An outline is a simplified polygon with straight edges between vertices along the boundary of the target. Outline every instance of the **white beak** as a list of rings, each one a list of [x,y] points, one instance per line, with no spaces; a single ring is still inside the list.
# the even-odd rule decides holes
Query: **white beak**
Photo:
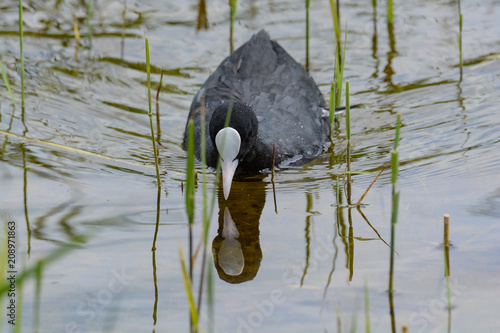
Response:
[[[224,197],[227,201],[229,195],[233,177],[239,162],[236,158],[240,150],[241,140],[239,133],[233,127],[226,127],[219,131],[216,136],[215,141],[216,146],[222,161],[221,169],[222,167],[223,187]]]

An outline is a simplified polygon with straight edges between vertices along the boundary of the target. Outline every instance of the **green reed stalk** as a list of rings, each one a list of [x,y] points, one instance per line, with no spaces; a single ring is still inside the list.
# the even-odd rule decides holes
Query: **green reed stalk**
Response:
[[[349,93],[349,81],[346,81],[346,133],[348,142],[347,145],[347,167],[348,174],[347,176],[349,184],[351,180],[351,172],[350,174],[351,168],[351,123],[350,114]]]
[[[179,246],[180,257],[182,268],[184,282],[191,314],[191,322],[197,329],[198,314],[196,306],[194,302],[192,287],[191,283],[192,279],[193,264],[192,255],[192,233],[191,229],[194,222],[195,200],[195,195],[194,191],[195,185],[195,164],[194,162],[195,158],[194,121],[190,120],[188,124],[188,155],[186,175],[186,195],[185,200],[187,216],[188,216],[189,234],[189,275],[186,271],[181,247]]]
[[[330,93],[329,116],[330,136],[330,140],[332,140],[333,134],[333,126],[335,119],[336,100],[335,87],[335,82],[333,81],[331,82]]]
[[[340,56],[340,50],[339,52],[335,51],[336,59],[336,66],[335,75],[337,83],[338,89],[336,99],[337,104],[339,105],[341,104],[342,92],[342,84],[344,72],[345,58],[346,51],[347,31],[347,20],[346,22],[346,27],[345,32],[344,45],[342,53],[342,56]],[[343,59],[342,61],[340,60]]]
[[[208,331],[211,332],[215,332],[214,317],[214,306],[215,302],[214,295],[214,291],[213,284],[214,286],[213,277],[213,265],[209,265],[208,268],[207,287],[207,291],[208,313]]]
[[[20,46],[20,50],[21,72],[21,92],[22,108],[24,108],[25,104],[25,94],[24,75],[24,59],[23,38],[23,20],[22,15],[23,11],[22,4],[22,0],[19,0],[19,30]]]
[[[398,177],[399,169],[399,156],[398,145],[400,133],[400,122],[401,124],[400,114],[398,113],[397,117],[396,132],[396,136],[394,145],[394,149],[391,153],[391,166],[392,172],[391,176],[392,190],[392,202],[391,225],[391,241],[390,246],[391,250],[390,254],[389,293],[392,294],[393,292],[394,253],[395,245],[395,227],[397,222],[399,199],[399,191],[396,190],[396,185]]]
[[[339,91],[337,100],[339,101],[339,105],[340,105],[341,97],[341,89],[342,85],[341,83],[343,79],[345,62],[346,60],[346,53],[347,33],[348,33],[347,26],[347,19],[346,21],[345,33],[344,40],[344,44],[342,52],[342,64],[341,66],[339,82],[340,86],[339,85],[340,90]]]
[[[334,80],[337,84],[338,91],[335,93],[337,94],[336,98],[337,104],[341,104],[341,94],[342,84],[340,66],[341,62],[343,65],[343,59],[341,59],[341,55],[342,51],[340,40],[340,32],[339,14],[337,10],[338,8],[338,3],[333,1],[334,0],[329,0],[332,15],[333,23],[333,30],[335,38],[335,51],[334,49],[335,57],[335,61]]]
[[[191,280],[188,275],[186,268],[182,248],[179,244],[179,255],[183,280],[184,284],[189,307],[191,315],[192,322],[194,326],[194,330],[196,331],[198,327],[198,313],[197,313],[193,295],[192,291]],[[193,259],[189,258],[190,262]]]
[[[275,163],[276,147],[276,142],[274,142],[273,147],[273,156],[272,160],[271,175],[271,181],[274,182],[275,168]]]
[[[209,224],[210,222],[208,212],[208,198],[207,194],[206,167],[206,135],[205,118],[206,120],[205,113],[205,108],[203,107],[200,123],[201,127],[201,143],[200,141],[201,154],[202,181],[203,210],[203,238],[205,246],[206,246],[208,239]]]
[[[459,32],[457,36],[458,45],[459,47],[459,55],[460,69],[462,73],[463,67],[462,48],[462,35],[463,19],[463,15],[461,12],[461,4],[460,0],[458,0],[458,4],[459,24]]]
[[[399,192],[393,193],[392,202],[391,227],[391,237],[390,246],[391,250],[390,259],[390,270],[389,275],[390,273],[389,284],[389,292],[392,293],[393,291],[393,283],[394,261],[394,257],[395,235],[395,226],[397,222],[398,207],[399,199]],[[392,157],[392,161],[397,161],[393,164],[397,164],[398,159],[397,152],[393,152]],[[392,169],[397,171],[397,166],[396,169]],[[394,170],[393,172],[393,178],[394,176]]]
[[[338,51],[340,56],[341,49],[339,48],[341,47],[340,42],[340,27],[338,11],[337,12],[338,4],[336,0],[334,3],[334,0],[329,0],[332,15],[334,32],[336,41],[337,51]]]
[[[310,0],[306,0],[305,2],[306,10],[306,67],[306,71],[309,71],[309,20],[310,4]]]
[[[398,150],[399,143],[400,137],[401,116],[400,114],[401,113],[397,113],[397,119],[395,135],[394,147],[394,151]],[[397,178],[397,173],[396,176]]]
[[[208,212],[208,199],[207,192],[206,169],[206,143],[205,112],[205,108],[203,103],[201,110],[201,117],[200,121],[201,131],[200,145],[201,153],[202,175],[202,212],[203,234],[203,251],[202,264],[199,288],[198,295],[198,300],[197,311],[199,315],[201,308],[203,284],[204,280],[204,276],[206,264],[207,253],[206,252],[208,240],[208,234],[210,223]],[[207,282],[208,284],[211,281],[210,277]]]
[[[161,135],[160,116],[159,97],[160,92],[162,85],[163,73],[163,69],[162,67],[160,79],[157,91],[156,98],[156,121],[157,135],[157,139],[159,143]]]
[[[350,146],[351,134],[351,124],[350,113],[349,94],[349,81],[346,81],[346,129],[347,139]]]
[[[337,203],[337,207],[340,207],[340,185],[339,187],[340,181],[340,176],[338,173],[336,176],[336,195]]]
[[[2,61],[0,59],[0,70],[1,70],[4,82],[11,97],[12,102],[14,106],[16,105],[14,96],[9,82],[7,74],[3,65]]]
[[[234,23],[236,15],[237,1],[238,0],[229,0],[230,10],[230,52],[232,53],[234,50],[233,38],[234,34]]]
[[[393,22],[393,2],[392,0],[388,0],[387,3],[387,23],[392,24]]]
[[[444,255],[445,277],[446,281],[447,293],[448,308],[450,311],[451,307],[451,299],[450,295],[449,278],[450,272],[449,253],[449,249],[450,245],[449,240],[449,221],[450,217],[449,214],[444,214],[444,239],[443,243]]]
[[[459,38],[458,36],[459,48],[460,66],[461,71],[463,69],[463,65],[462,48],[462,32],[463,18],[463,14],[460,14],[459,23]]]
[[[157,186],[161,186],[161,181],[159,169],[158,160],[155,137],[154,133],[153,118],[152,108],[151,93],[150,70],[150,57],[148,40],[146,37],[145,40],[146,54],[147,74],[148,96],[148,101],[149,111],[148,115],[150,120],[151,138],[153,147],[154,154],[155,164],[157,179]]]
[[[194,223],[194,196],[195,178],[194,161],[195,157],[194,146],[194,121],[190,119],[188,126],[188,133],[187,158],[186,185],[186,196],[185,200],[187,216],[188,216],[188,221],[190,225]]]

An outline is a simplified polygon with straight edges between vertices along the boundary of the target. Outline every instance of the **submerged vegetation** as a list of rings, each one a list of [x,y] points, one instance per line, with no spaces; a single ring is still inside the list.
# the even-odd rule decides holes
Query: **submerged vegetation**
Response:
[[[146,57],[147,75],[148,97],[148,104],[149,110],[148,114],[150,123],[151,134],[151,138],[153,149],[155,164],[156,173],[157,179],[157,185],[159,186],[161,185],[161,181],[159,169],[158,156],[158,152],[156,147],[156,143],[153,122],[153,115],[152,108],[151,91],[150,68],[150,64],[149,47],[148,38],[145,39]]]
[[[458,5],[459,31],[457,35],[458,46],[459,50],[459,60],[460,72],[462,76],[463,67],[462,48],[462,37],[463,19],[463,15],[461,11],[461,5],[460,0],[458,0]]]

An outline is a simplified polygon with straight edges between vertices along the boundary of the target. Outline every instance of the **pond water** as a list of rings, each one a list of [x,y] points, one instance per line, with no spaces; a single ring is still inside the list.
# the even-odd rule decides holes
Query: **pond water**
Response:
[[[364,198],[360,211],[347,203],[356,202],[388,160],[394,144],[396,113],[401,113],[400,174],[397,186],[400,192],[399,218],[396,228],[393,310],[396,330],[406,324],[412,332],[490,332],[499,331],[500,267],[500,116],[500,0],[463,1],[463,73],[459,67],[457,2],[445,1],[396,2],[393,29],[386,27],[384,2],[374,11],[370,1],[352,1],[340,4],[341,22],[348,25],[345,79],[350,81],[350,103],[362,105],[352,111],[352,170],[373,172],[354,176],[347,201],[346,182],[340,178],[340,206],[336,197],[337,176],[345,170],[345,121],[343,117],[330,148],[312,163],[277,172],[272,182],[269,174],[236,179],[232,189],[233,200],[225,202],[214,185],[214,173],[208,174],[208,192],[217,194],[208,234],[206,281],[211,276],[213,301],[209,302],[205,280],[199,324],[207,332],[320,332],[363,331],[365,327],[364,287],[368,292],[371,331],[391,332],[391,317],[388,293],[390,242],[391,182],[389,170],[384,171]],[[76,248],[43,268],[39,298],[35,278],[28,279],[17,289],[22,295],[22,313],[17,309],[23,332],[189,332],[189,309],[180,262],[179,247],[188,261],[190,232],[185,211],[183,185],[186,156],[181,146],[185,121],[192,98],[207,77],[229,53],[229,11],[226,1],[206,1],[204,8],[196,1],[100,1],[92,1],[91,36],[87,36],[86,1],[24,1],[24,37],[26,105],[22,111],[17,1],[3,2],[0,13],[0,55],[17,101],[15,109],[4,84],[0,82],[0,130],[17,136],[0,134],[0,206],[2,222],[16,221],[18,271],[85,234]],[[263,27],[298,61],[305,64],[305,13],[303,1],[238,1],[234,46],[238,46]],[[334,68],[334,40],[329,2],[311,1],[310,71],[327,99]],[[161,134],[159,150],[162,172],[156,252],[151,251],[155,234],[158,195],[150,136],[144,37],[150,41],[153,90],[159,86],[161,68],[165,70],[160,94]],[[191,230],[192,248],[195,253],[193,285],[197,300],[202,260],[201,177],[196,190],[196,221]],[[450,280],[451,315],[447,310],[442,243],[444,213],[450,214]],[[81,44],[77,49],[74,36],[72,13],[80,30]],[[12,332],[3,309],[1,331]],[[30,138],[78,149],[73,150],[26,140]],[[205,11],[206,27],[197,28],[199,13]],[[225,235],[233,221],[240,237]],[[110,158],[85,154],[78,150],[100,154]]]

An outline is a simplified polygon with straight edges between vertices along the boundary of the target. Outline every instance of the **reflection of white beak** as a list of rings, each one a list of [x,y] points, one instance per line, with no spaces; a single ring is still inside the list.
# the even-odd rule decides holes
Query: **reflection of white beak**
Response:
[[[223,190],[226,201],[229,195],[233,177],[239,162],[236,158],[240,150],[241,140],[239,133],[233,127],[227,127],[220,130],[217,134],[215,139],[215,143],[222,161],[222,164]]]
[[[240,235],[227,207],[225,207],[224,214],[224,222],[222,232],[222,236],[224,239],[221,244],[219,252],[219,265],[227,275],[236,276],[241,274],[245,266],[244,257],[240,242],[237,239]]]

